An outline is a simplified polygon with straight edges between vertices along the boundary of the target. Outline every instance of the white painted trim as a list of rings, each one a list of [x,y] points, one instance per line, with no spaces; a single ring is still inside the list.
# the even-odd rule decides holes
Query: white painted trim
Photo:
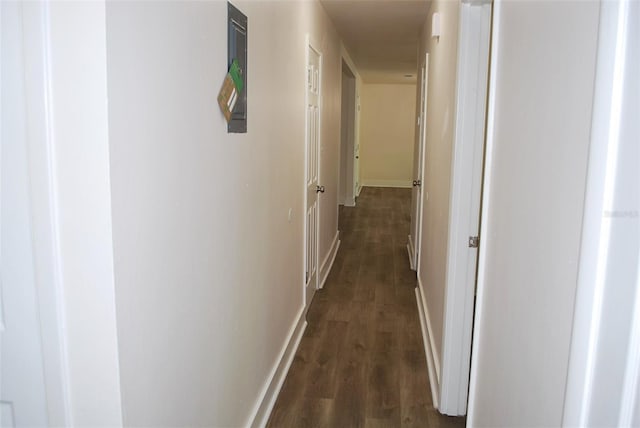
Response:
[[[3,289],[2,282],[2,276],[0,273],[0,333],[4,332],[6,328],[4,318],[5,311],[4,308],[4,300],[2,294]],[[2,128],[2,121],[0,120],[0,193],[2,188]],[[0,194],[0,242],[2,242],[2,199]],[[0,64],[2,61],[2,28],[0,27]],[[0,83],[0,118],[2,117],[2,86]],[[2,262],[3,258],[2,253],[2,247],[0,244],[0,269],[2,269]],[[2,22],[2,6],[0,3],[0,25]],[[2,82],[2,67],[0,67],[0,82]],[[0,363],[2,358],[0,354]]]
[[[477,236],[479,226],[486,99],[486,84],[488,76],[489,44],[491,12],[491,5],[462,3],[460,12],[458,58],[456,84],[456,111],[452,167],[448,246],[443,329],[443,360],[439,411],[445,415],[458,416],[466,414],[469,376],[477,254],[477,250],[468,247],[468,236]]]
[[[244,426],[259,427],[264,427],[267,423],[281,389],[298,348],[300,342],[307,326],[307,322],[305,318],[305,308],[303,305],[300,309],[297,315],[297,319],[292,325],[287,336],[287,338],[271,371],[261,391],[250,415]]]
[[[346,199],[343,205],[349,207],[354,207],[356,206],[355,199],[348,199],[347,201]]]
[[[341,56],[342,58],[348,66],[350,70],[354,75],[354,76],[357,80],[361,79],[361,77],[355,64],[348,50],[344,44],[341,44]]]
[[[53,219],[59,235],[56,251],[59,255],[61,284],[64,291],[64,330],[66,335],[72,419],[72,425],[80,426],[97,425],[123,426],[115,291],[109,145],[105,2],[80,2],[74,6],[59,2],[45,2],[44,16],[46,29],[45,43],[50,53],[47,99],[49,116],[50,144],[52,148],[52,192],[57,218]],[[82,38],[72,37],[73,34],[83,34]]]
[[[412,181],[408,180],[386,180],[369,179],[365,180],[364,179],[361,187],[375,187],[396,188],[412,188]]]
[[[418,280],[419,289],[421,297],[422,309],[424,316],[426,324],[428,336],[429,341],[428,342],[431,353],[433,360],[434,367],[436,375],[436,380],[439,386],[441,383],[441,374],[440,353],[435,343],[435,337],[432,326],[431,320],[430,313],[428,309],[428,305],[421,281]]]
[[[430,323],[428,310],[422,293],[420,280],[417,281],[419,285],[415,290],[417,304],[419,313],[423,342],[427,364],[433,403],[435,408],[439,408],[439,363],[437,359],[437,355],[433,341],[433,336]]]
[[[498,76],[496,72],[499,61],[500,29],[499,24],[503,0],[495,0],[493,7],[493,24],[491,30],[491,40],[489,76],[485,146],[485,163],[483,177],[483,186],[480,231],[480,236],[491,237],[491,228],[489,228],[488,214],[491,209],[490,203],[492,191],[492,174],[493,154],[495,142],[495,117]],[[487,239],[481,239],[479,246],[476,292],[476,299],[472,345],[468,403],[467,408],[467,428],[473,428],[475,420],[476,393],[479,374],[477,370],[478,361],[480,357],[478,351],[484,338],[480,333],[483,324],[484,298],[486,283],[486,269]]]
[[[25,93],[27,100],[28,151],[30,172],[30,186],[32,214],[34,265],[42,343],[43,361],[49,423],[53,426],[70,426],[74,425],[71,407],[70,382],[68,361],[64,295],[62,276],[62,259],[60,251],[59,210],[54,155],[53,112],[51,82],[51,65],[49,37],[49,4],[41,2],[23,3],[23,38],[25,46]]]
[[[345,47],[341,45],[341,56],[344,64],[341,63],[341,106],[343,107],[343,99],[345,95],[345,91],[348,91],[348,98],[347,107],[353,103],[353,110],[349,111],[349,109],[341,112],[341,121],[346,114],[348,122],[351,117],[353,123],[347,124],[341,123],[340,152],[339,170],[338,175],[340,179],[339,184],[342,189],[344,180],[349,176],[351,181],[347,183],[342,204],[348,206],[355,206],[355,200],[357,191],[356,186],[358,181],[356,175],[356,149],[359,144],[359,126],[358,95],[360,83],[360,76]],[[345,128],[347,125],[344,141],[342,133]],[[344,73],[345,66],[349,73]],[[348,83],[346,87],[344,84],[346,79]],[[341,158],[345,154],[345,159]],[[343,145],[345,150],[343,154]]]
[[[355,92],[353,134],[353,154],[354,158],[352,160],[353,183],[354,187],[353,192],[353,197],[348,205],[346,202],[345,205],[351,206],[355,206],[355,200],[359,195],[362,187],[360,182],[359,171],[359,160],[355,159],[355,155],[359,155],[360,135],[360,125],[361,121],[360,110],[360,91],[362,83],[362,79],[349,52],[344,44],[341,44],[341,56],[354,75],[355,79]]]
[[[339,235],[339,231],[336,231],[332,244],[329,250],[325,256],[319,271],[320,275],[320,279],[318,288],[320,289],[324,287],[324,285],[333,265],[339,249],[340,245]]]
[[[624,296],[635,299],[633,308],[616,308],[618,318],[628,314],[637,323],[638,313],[639,273],[637,264],[635,270],[636,278],[623,278],[623,274],[610,268],[611,260],[617,259],[621,251],[625,254],[638,250],[637,236],[628,235],[628,241],[612,240],[612,232],[620,234],[614,220],[605,214],[616,209],[616,200],[625,192],[637,192],[637,178],[618,170],[619,164],[625,165],[620,150],[624,138],[638,140],[636,135],[623,128],[623,118],[628,121],[638,116],[638,105],[625,100],[625,84],[635,77],[629,72],[638,61],[637,39],[632,29],[637,28],[639,13],[637,2],[625,0],[617,2],[603,2],[600,7],[600,14],[593,111],[579,265],[570,355],[563,416],[563,426],[590,426],[609,419],[611,426],[633,426],[633,410],[636,400],[635,391],[638,386],[638,359],[640,355],[638,324],[632,325],[628,337],[615,337],[615,345],[627,351],[625,373],[626,377],[621,385],[615,380],[605,386],[622,392],[622,396],[613,403],[594,403],[593,391],[601,391],[603,384],[597,381],[609,361],[607,353],[612,347],[612,340],[602,341],[602,337],[621,334],[620,330],[612,331],[607,314],[612,310],[606,296],[623,281],[630,280]],[[618,412],[612,414],[614,407]]]
[[[409,233],[408,238],[407,250],[409,259],[411,270],[416,270],[415,256],[413,248],[414,250],[414,245],[413,240],[411,235]]]
[[[622,400],[620,408],[620,413],[618,422],[619,426],[626,427],[638,426],[639,420],[634,420],[634,417],[640,418],[640,414],[636,415],[633,413],[640,412],[640,398],[638,394],[640,390],[640,255],[637,263],[638,269],[636,274],[635,289],[635,294],[631,332],[629,340],[629,346],[627,354],[627,365],[625,370],[624,383],[622,394]]]

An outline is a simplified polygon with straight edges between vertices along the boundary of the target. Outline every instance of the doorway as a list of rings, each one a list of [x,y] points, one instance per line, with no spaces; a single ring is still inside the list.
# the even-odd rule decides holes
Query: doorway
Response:
[[[355,203],[359,186],[358,174],[359,160],[359,146],[356,142],[355,136],[357,103],[356,100],[356,80],[354,72],[350,69],[347,63],[343,59],[342,64],[341,118],[340,172],[339,179],[338,204],[353,207]]]

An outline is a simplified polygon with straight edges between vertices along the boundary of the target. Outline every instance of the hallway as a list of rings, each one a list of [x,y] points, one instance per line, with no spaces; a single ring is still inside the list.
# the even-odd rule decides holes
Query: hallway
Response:
[[[377,426],[381,427],[404,426],[437,427],[464,426],[464,418],[447,418],[433,408],[414,292],[416,283],[415,274],[410,269],[406,252],[406,242],[410,218],[411,189],[365,187],[355,208],[340,206],[341,247],[324,288],[316,294],[307,315],[308,325],[268,423],[269,427],[296,427],[315,426],[340,427]]]

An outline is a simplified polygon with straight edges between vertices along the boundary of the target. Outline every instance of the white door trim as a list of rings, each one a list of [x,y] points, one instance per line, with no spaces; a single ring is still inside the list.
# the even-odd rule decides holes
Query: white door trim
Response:
[[[442,368],[439,411],[448,415],[466,415],[469,379],[477,253],[477,248],[469,248],[469,236],[478,236],[481,194],[482,190],[482,171],[485,128],[485,119],[491,24],[491,4],[462,2],[460,14],[456,92],[456,110],[451,181],[450,218],[448,245],[443,333]]]
[[[71,5],[55,2],[24,2],[24,11],[27,117],[31,189],[33,219],[34,259],[42,327],[45,379],[51,425],[64,426],[104,424],[122,426],[122,407],[116,319],[110,174],[109,167],[105,3],[101,1]],[[83,34],[82,39],[74,38],[72,34]],[[95,198],[88,202],[87,194]]]
[[[69,426],[73,424],[70,394],[70,385],[64,311],[64,298],[61,271],[61,257],[59,243],[57,192],[55,175],[52,97],[50,83],[52,79],[50,60],[51,56],[49,40],[50,4],[41,2],[23,3],[23,20],[25,51],[25,86],[27,102],[27,118],[32,214],[34,265],[42,341],[45,384],[49,421],[52,426]]]
[[[489,74],[488,85],[485,140],[485,160],[483,178],[483,187],[480,228],[480,234],[485,237],[491,235],[487,214],[490,210],[491,190],[492,192],[491,174],[493,159],[493,150],[495,142],[495,106],[498,80],[495,71],[499,62],[500,27],[494,24],[491,29],[491,37]],[[481,337],[477,327],[482,324],[484,304],[482,304],[484,297],[486,272],[486,239],[480,239],[478,251],[478,263],[476,289],[476,302],[474,316],[474,326],[472,342],[471,369],[469,384],[469,394],[467,408],[467,426],[471,428],[475,419],[475,394],[479,375],[476,369],[479,357],[476,350],[480,348]],[[496,1],[493,6],[493,22],[499,22],[501,13],[502,1]]]
[[[357,160],[356,158],[356,142],[357,128],[356,124],[357,116],[357,73],[350,63],[346,53],[344,50],[342,54],[341,73],[341,108],[346,107],[348,108],[341,112],[341,123],[340,156],[339,185],[344,191],[343,198],[337,203],[350,207],[355,206],[357,180],[356,175]],[[346,95],[347,101],[346,106],[342,104]],[[342,119],[346,119],[346,123],[342,123]]]
[[[351,158],[350,160],[352,177],[352,187],[349,191],[350,200],[345,200],[345,206],[356,206],[356,199],[359,195],[362,185],[359,176],[359,152],[360,130],[360,103],[359,99],[360,95],[359,90],[361,82],[361,78],[358,72],[357,68],[345,46],[341,44],[341,58],[353,76],[351,83],[353,86],[353,104],[351,114],[353,115],[352,126],[352,141],[350,142],[351,148],[349,154]]]
[[[632,91],[640,61],[638,35],[640,20],[640,6],[634,1],[625,0],[617,2],[601,2],[594,98],[579,265],[568,374],[563,413],[563,426],[585,426],[606,425],[627,427],[640,425],[640,254],[637,222],[640,209],[638,201],[637,143],[640,136],[637,128],[632,125],[640,113],[640,104]],[[632,145],[636,147],[635,155],[630,155]]]
[[[416,237],[417,241],[414,250],[414,262],[417,270],[419,256],[422,252],[422,226],[425,200],[424,196],[425,180],[426,146],[427,126],[428,104],[429,63],[429,53],[427,52],[424,58],[424,91],[422,100],[421,125],[420,158],[419,162],[421,163],[419,178],[421,184],[418,189],[419,211]]]

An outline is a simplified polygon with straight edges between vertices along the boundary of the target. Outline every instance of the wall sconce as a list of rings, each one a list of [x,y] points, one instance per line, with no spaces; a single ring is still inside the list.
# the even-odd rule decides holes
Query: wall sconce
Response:
[[[431,36],[439,40],[440,34],[441,36],[440,14],[436,12],[437,13],[433,13],[432,17]]]

